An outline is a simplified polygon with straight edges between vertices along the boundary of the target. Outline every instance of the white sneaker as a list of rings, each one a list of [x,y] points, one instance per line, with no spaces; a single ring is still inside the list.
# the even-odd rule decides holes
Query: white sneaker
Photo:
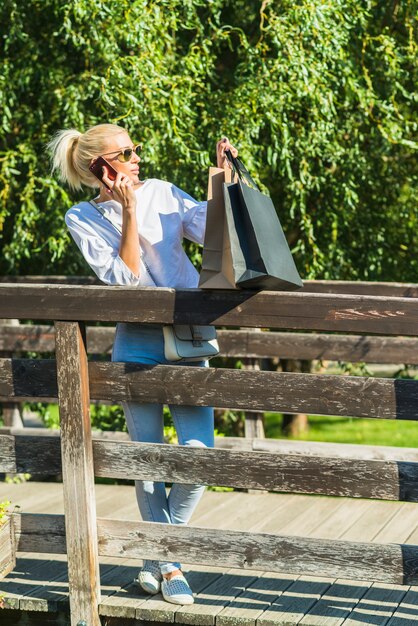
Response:
[[[155,595],[160,591],[162,576],[159,565],[158,561],[145,560],[142,568],[139,572],[136,580],[143,590],[150,594]]]
[[[194,599],[192,591],[183,575],[180,574],[173,577],[169,580],[163,578],[161,585],[161,591],[165,600],[171,603],[182,605],[189,605],[194,603]]]

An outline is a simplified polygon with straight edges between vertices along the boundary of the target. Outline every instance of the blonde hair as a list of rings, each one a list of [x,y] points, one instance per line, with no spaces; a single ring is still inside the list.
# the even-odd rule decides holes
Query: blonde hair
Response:
[[[101,124],[89,128],[84,134],[75,129],[58,130],[47,145],[47,149],[51,154],[52,172],[58,171],[60,179],[68,184],[72,189],[77,190],[81,189],[83,185],[95,188],[99,187],[97,179],[88,169],[92,159],[105,152],[110,138],[127,130],[114,124]]]

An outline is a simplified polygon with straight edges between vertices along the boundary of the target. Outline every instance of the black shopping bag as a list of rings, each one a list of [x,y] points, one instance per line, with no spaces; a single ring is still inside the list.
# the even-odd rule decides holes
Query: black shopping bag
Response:
[[[228,158],[232,164],[237,182],[224,183],[223,187],[226,218],[229,234],[235,283],[237,287],[249,289],[294,290],[301,288],[303,284],[295,264],[271,198],[259,190],[241,162],[229,154]]]

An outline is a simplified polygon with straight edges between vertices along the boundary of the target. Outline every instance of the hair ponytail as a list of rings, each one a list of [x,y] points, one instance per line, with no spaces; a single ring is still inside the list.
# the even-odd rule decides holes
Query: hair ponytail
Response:
[[[75,129],[57,131],[46,147],[51,154],[52,168],[52,173],[58,170],[60,179],[68,184],[72,189],[77,190],[81,188],[83,182],[81,177],[75,166],[74,159],[74,152],[82,133]]]
[[[125,131],[122,127],[112,124],[101,124],[89,128],[84,134],[75,129],[58,130],[46,146],[51,156],[52,166],[52,172],[58,171],[60,179],[65,182],[74,190],[80,190],[83,185],[94,188],[99,186],[97,178],[89,171],[89,166],[92,160],[101,154],[105,153],[110,138]]]

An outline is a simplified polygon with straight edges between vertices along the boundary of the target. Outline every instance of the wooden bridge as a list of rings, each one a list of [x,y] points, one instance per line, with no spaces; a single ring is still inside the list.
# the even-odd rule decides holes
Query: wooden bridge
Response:
[[[346,349],[362,350],[363,357],[371,349],[399,348],[400,342],[416,342],[418,313],[416,285],[379,285],[382,295],[359,294],[326,293],[331,285],[317,284],[301,293],[207,291],[66,285],[0,284],[0,318],[55,321],[56,360],[5,358],[0,360],[0,400],[19,401],[25,398],[59,398],[61,437],[29,435],[10,431],[0,436],[0,472],[27,472],[39,476],[63,472],[63,513],[23,513],[15,515],[12,526],[18,553],[67,554],[70,616],[66,618],[63,599],[59,619],[78,625],[98,626],[107,582],[133,574],[125,559],[153,558],[182,560],[195,568],[191,581],[199,596],[193,610],[159,605],[153,614],[152,603],[160,600],[138,598],[131,617],[137,620],[191,624],[237,623],[256,624],[386,624],[404,626],[417,620],[418,547],[389,536],[388,543],[369,542],[366,533],[353,540],[270,532],[198,526],[180,527],[119,519],[96,518],[93,476],[188,482],[274,492],[373,499],[389,506],[418,501],[418,466],[412,450],[403,460],[386,451],[369,458],[334,450],[334,456],[325,456],[323,447],[309,450],[258,449],[251,438],[246,448],[191,449],[175,446],[92,439],[89,416],[89,398],[117,402],[126,399],[227,407],[259,413],[266,410],[385,419],[418,419],[418,381],[216,368],[205,371],[190,367],[166,366],[147,367],[133,364],[87,361],[88,348],[83,327],[85,321],[136,321],[146,323],[211,323],[230,329],[246,326],[246,331],[228,330],[223,337],[233,345],[233,333],[245,332],[247,346],[260,341],[266,353],[284,330],[293,331],[291,341],[303,331],[313,331],[312,340],[299,341],[300,350],[319,350],[318,338],[327,343],[329,355],[337,337],[345,337]],[[352,610],[332,622],[326,606],[340,593],[351,601]],[[302,612],[277,609],[283,599],[297,594],[316,601]],[[42,564],[62,577],[62,556]],[[232,606],[223,584],[240,590],[238,604]],[[249,616],[245,613],[247,596],[261,603]],[[99,558],[112,560],[112,566],[103,572],[100,585]],[[365,600],[365,612],[348,621],[351,612]],[[261,498],[306,498],[302,495],[289,496],[271,493]],[[251,332],[248,328],[270,329],[274,334]],[[207,494],[232,499],[241,494]],[[202,609],[213,605],[223,608],[220,612]],[[259,357],[263,349],[246,350]],[[9,608],[4,610],[5,619],[11,620]],[[34,578],[42,572],[34,565]],[[258,512],[255,499],[251,516]],[[277,517],[286,508],[277,506]],[[306,576],[322,577],[316,582]],[[223,568],[224,574],[209,568]],[[242,333],[235,345],[242,344]]]

